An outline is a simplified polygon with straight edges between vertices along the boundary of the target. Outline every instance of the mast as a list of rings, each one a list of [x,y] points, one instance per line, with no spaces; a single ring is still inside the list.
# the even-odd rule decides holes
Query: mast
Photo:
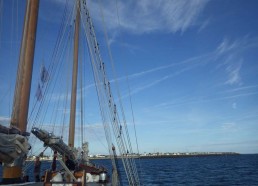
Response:
[[[18,128],[22,132],[26,132],[27,124],[27,120],[29,104],[30,92],[32,75],[34,52],[36,37],[37,22],[39,5],[39,0],[27,0],[26,10],[24,23],[23,34],[20,52],[19,63],[17,74],[16,84],[14,98],[13,108],[11,120],[11,126]],[[22,156],[17,159],[11,164],[5,164],[3,168],[3,182],[10,183],[16,183],[21,181],[22,173],[22,164],[24,160]]]
[[[80,4],[78,0],[77,2],[77,9],[75,26],[74,41],[74,51],[73,64],[73,68],[72,87],[71,102],[70,111],[70,115],[69,132],[69,136],[68,143],[70,147],[74,147],[74,141],[75,125],[76,107],[76,101],[77,85],[78,67],[78,51],[79,35],[80,17],[80,13],[79,8],[80,10]]]
[[[12,115],[11,120],[11,126],[15,126],[23,132],[25,132],[27,127],[27,120],[29,104],[30,92],[32,75],[34,52],[36,37],[37,21],[39,4],[39,0],[27,0],[26,14],[24,24],[23,37],[20,52],[19,65],[17,75],[15,91],[13,107]]]

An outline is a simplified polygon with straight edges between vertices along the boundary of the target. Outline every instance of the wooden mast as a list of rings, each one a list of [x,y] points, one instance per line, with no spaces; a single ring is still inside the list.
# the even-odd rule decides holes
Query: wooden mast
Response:
[[[30,92],[32,75],[34,52],[36,37],[37,21],[39,4],[39,0],[27,0],[26,14],[24,24],[23,37],[20,51],[20,55],[18,73],[14,98],[13,108],[11,121],[11,125],[16,127],[25,133],[27,126],[27,120],[29,104]]]
[[[73,68],[72,87],[71,102],[70,111],[70,115],[69,132],[69,136],[68,143],[70,147],[74,147],[74,139],[75,127],[76,109],[76,103],[77,85],[78,67],[78,51],[79,35],[80,17],[80,13],[79,8],[80,10],[80,4],[78,0],[77,2],[77,10],[75,26],[74,41],[74,51],[73,64]]]
[[[26,132],[27,124],[27,120],[29,104],[30,92],[32,75],[34,52],[36,37],[37,22],[39,5],[39,0],[27,0],[26,10],[24,24],[23,32],[23,36],[21,45],[19,61],[19,67],[18,67],[16,83],[12,114],[11,121],[11,126],[18,128],[22,132]],[[13,165],[8,165],[4,166],[3,173],[3,181],[13,183],[21,181],[22,173],[22,161],[14,161]],[[23,156],[19,158],[24,158]]]

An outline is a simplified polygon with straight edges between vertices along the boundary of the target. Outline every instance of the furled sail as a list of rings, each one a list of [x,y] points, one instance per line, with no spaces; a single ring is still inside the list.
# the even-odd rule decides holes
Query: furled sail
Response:
[[[45,130],[34,127],[31,131],[35,136],[43,142],[44,142],[44,145],[49,147],[54,151],[56,151],[60,153],[60,154],[64,154],[70,158],[70,159],[74,161],[75,159],[75,155],[70,147],[67,146],[60,137],[55,136],[54,134],[50,133]]]
[[[17,158],[22,156],[26,157],[25,156],[28,152],[30,148],[30,146],[26,137],[21,135],[15,134],[6,134],[0,133],[0,161],[6,163],[11,163]]]

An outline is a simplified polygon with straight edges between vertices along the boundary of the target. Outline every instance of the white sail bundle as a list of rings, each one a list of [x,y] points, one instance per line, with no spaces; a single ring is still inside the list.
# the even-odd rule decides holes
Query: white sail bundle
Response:
[[[30,148],[30,146],[26,137],[18,134],[8,134],[0,133],[0,161],[6,163],[11,163],[17,158],[27,154]]]
[[[53,134],[46,131],[42,129],[37,129],[39,128],[34,127],[31,132],[38,138],[45,143],[44,144],[44,145],[49,147],[54,151],[56,151],[60,153],[60,154],[64,154],[68,156],[71,160],[75,160],[75,155],[73,150],[65,144],[61,138],[56,136]]]

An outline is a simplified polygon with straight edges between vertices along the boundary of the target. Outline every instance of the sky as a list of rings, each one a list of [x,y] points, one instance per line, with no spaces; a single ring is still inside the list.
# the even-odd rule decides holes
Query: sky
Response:
[[[132,144],[136,144],[133,128],[133,120],[135,124],[140,153],[149,152],[223,152],[258,153],[258,51],[258,12],[258,2],[254,0],[172,0],[168,1],[162,0],[152,1],[148,0],[134,1],[109,0],[111,1],[91,1],[87,2],[96,31],[104,61],[108,61],[108,52],[104,44],[105,40],[103,29],[107,32],[108,40],[116,70],[116,76],[108,75],[112,86],[117,78],[132,138]],[[24,1],[10,0],[0,0],[0,122],[7,124],[11,114],[12,100],[17,64],[25,5]],[[63,0],[41,0],[37,33],[35,60],[33,75],[37,77],[41,65],[50,61],[65,5]],[[93,120],[94,126],[88,126],[89,131],[96,130],[87,135],[91,138],[90,147],[91,153],[105,153],[95,146],[96,137],[91,134],[97,132],[99,136],[103,136],[100,127],[101,118],[93,118],[94,114],[98,113],[94,105],[90,105],[89,115]],[[32,83],[31,104],[34,101],[38,78],[35,78]],[[131,112],[130,99],[133,107],[133,118]],[[106,70],[112,70],[107,65]]]

